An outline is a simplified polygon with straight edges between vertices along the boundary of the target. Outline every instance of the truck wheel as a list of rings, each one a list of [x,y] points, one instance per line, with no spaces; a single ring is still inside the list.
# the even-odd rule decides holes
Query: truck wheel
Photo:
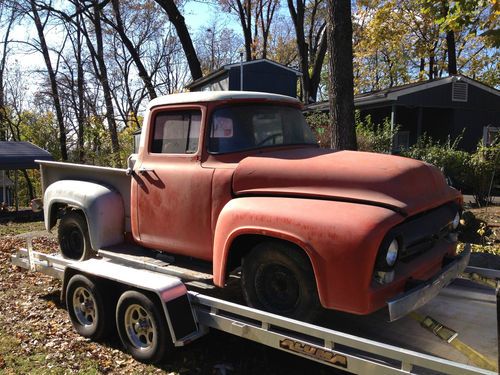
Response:
[[[257,245],[243,260],[242,273],[242,287],[245,300],[249,306],[303,321],[314,321],[320,311],[320,305],[313,273],[308,257],[292,246],[276,241],[267,241]]]
[[[93,340],[98,340],[104,338],[109,331],[109,313],[108,308],[105,304],[101,294],[95,283],[83,275],[75,275],[69,280],[66,290],[66,306],[72,323],[75,329],[80,335]]]
[[[60,221],[58,231],[58,239],[63,257],[70,259],[79,261],[91,258],[95,251],[91,247],[87,223],[84,215],[76,211],[70,211],[63,216]]]
[[[117,305],[116,314],[116,323],[119,335],[122,342],[127,351],[137,360],[148,363],[157,363],[164,359],[173,346],[169,329],[165,320],[164,314],[152,300],[143,294],[136,291],[126,291],[120,298]]]

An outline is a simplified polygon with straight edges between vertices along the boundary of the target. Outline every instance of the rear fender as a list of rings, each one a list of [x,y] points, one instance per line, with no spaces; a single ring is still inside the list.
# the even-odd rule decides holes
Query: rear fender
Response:
[[[121,195],[116,191],[104,185],[92,182],[73,180],[61,180],[53,183],[46,188],[44,196],[44,217],[46,229],[49,231],[53,228],[57,220],[57,212],[60,207],[68,206],[81,210],[84,214],[88,225],[90,241],[93,249],[97,250],[103,247],[120,243],[124,241],[124,204]]]

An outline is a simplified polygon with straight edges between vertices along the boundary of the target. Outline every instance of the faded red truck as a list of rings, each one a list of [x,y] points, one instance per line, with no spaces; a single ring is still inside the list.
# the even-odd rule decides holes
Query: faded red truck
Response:
[[[254,307],[304,320],[313,319],[318,306],[358,314],[367,314],[389,305],[390,319],[396,319],[425,303],[461,272],[468,262],[469,253],[455,254],[462,199],[458,191],[448,186],[441,172],[433,166],[407,158],[362,152],[340,151],[319,148],[301,112],[301,102],[285,96],[245,92],[203,92],[171,95],[153,100],[148,107],[137,154],[130,156],[127,170],[41,161],[46,225],[49,230],[56,224],[59,210],[62,214],[58,230],[62,255],[79,261],[89,258],[99,249],[122,243],[130,232],[136,244],[158,251],[195,258],[212,263],[214,284],[223,288],[230,273],[241,266],[241,283],[247,303]]]

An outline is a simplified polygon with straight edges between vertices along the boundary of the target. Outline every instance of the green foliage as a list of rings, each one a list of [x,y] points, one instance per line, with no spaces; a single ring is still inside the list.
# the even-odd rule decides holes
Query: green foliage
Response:
[[[442,144],[425,135],[418,139],[416,144],[412,146],[407,150],[403,151],[403,155],[412,158],[421,160],[434,165],[441,169],[446,176],[451,179],[453,184],[459,187],[467,186],[468,180],[468,174],[467,172],[470,156],[467,152],[456,149],[461,138],[457,138],[453,143],[449,138],[444,144]]]
[[[474,153],[470,154],[464,151],[458,150],[457,146],[461,138],[457,138],[453,143],[449,140],[443,144],[434,141],[425,135],[420,138],[416,144],[402,154],[409,157],[427,162],[440,168],[454,186],[462,190],[472,193],[476,202],[480,207],[491,203],[491,188],[500,183],[500,170],[499,166],[500,156],[500,145],[498,141],[491,145],[487,146],[480,143]]]
[[[355,113],[355,121],[358,150],[363,151],[383,153],[390,153],[393,137],[397,132],[398,128],[391,130],[391,124],[387,117],[382,124],[377,124],[372,121],[371,116],[362,117],[358,109]],[[306,120],[315,133],[318,142],[321,147],[330,148],[331,142],[330,119],[328,113],[318,112],[313,112],[305,115]]]
[[[329,114],[322,112],[312,112],[305,115],[306,121],[315,133],[317,141],[321,147],[330,148],[331,143],[330,119]]]
[[[385,118],[382,124],[377,124],[373,122],[371,116],[369,115],[362,119],[360,112],[356,111],[355,115],[356,127],[356,133],[359,151],[365,151],[381,153],[390,153],[392,148],[392,141],[398,130],[396,125],[392,130],[389,118]]]
[[[500,142],[496,141],[491,146],[486,146],[480,143],[475,153],[471,155],[469,163],[469,183],[473,184],[474,189],[473,190],[474,197],[479,206],[483,206],[492,203],[492,198],[490,193],[492,188],[500,183],[500,169],[499,165],[500,159]]]

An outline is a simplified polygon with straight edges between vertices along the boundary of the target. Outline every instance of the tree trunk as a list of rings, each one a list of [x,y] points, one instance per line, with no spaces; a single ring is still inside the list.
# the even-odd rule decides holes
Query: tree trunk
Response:
[[[183,48],[193,80],[200,78],[203,76],[200,63],[193,45],[187,26],[186,26],[184,17],[182,16],[173,0],[155,0],[166,12],[170,20],[175,28]]]
[[[30,0],[30,2],[34,20],[38,35],[42,52],[49,77],[56,115],[59,128],[59,141],[62,161],[68,160],[66,141],[66,133],[60,100],[56,77],[55,73],[53,69],[48,48],[44,34],[44,27],[39,16],[35,0]]]
[[[447,46],[448,68],[448,74],[451,75],[457,75],[456,47],[455,38],[455,34],[453,30],[449,30],[446,35]]]
[[[331,147],[336,150],[343,150],[348,149],[353,150],[357,149],[354,121],[353,74],[352,22],[351,19],[351,4],[349,0],[328,0],[328,21],[327,32],[328,36],[329,68],[329,93],[330,123],[332,135],[331,142]]]
[[[95,36],[97,46],[96,55],[97,63],[99,67],[99,79],[102,86],[106,111],[106,120],[107,120],[110,133],[113,156],[113,163],[115,167],[119,167],[121,163],[119,152],[120,150],[118,136],[111,91],[108,79],[107,68],[105,62],[102,32],[100,14],[101,10],[96,1],[94,4],[94,16],[93,20]]]
[[[22,172],[26,182],[29,196],[30,197],[30,201],[34,199],[35,198],[34,193],[33,185],[30,178],[29,177],[27,170],[23,169]]]
[[[78,133],[77,137],[78,151],[78,159],[81,164],[85,161],[84,138],[85,116],[84,103],[85,99],[84,82],[84,77],[85,79],[82,57],[81,23],[84,22],[80,13],[77,18],[76,37],[76,41],[77,45],[75,54],[77,67],[77,92],[78,102],[77,115]],[[76,9],[79,14],[80,11],[80,3],[76,2]]]

